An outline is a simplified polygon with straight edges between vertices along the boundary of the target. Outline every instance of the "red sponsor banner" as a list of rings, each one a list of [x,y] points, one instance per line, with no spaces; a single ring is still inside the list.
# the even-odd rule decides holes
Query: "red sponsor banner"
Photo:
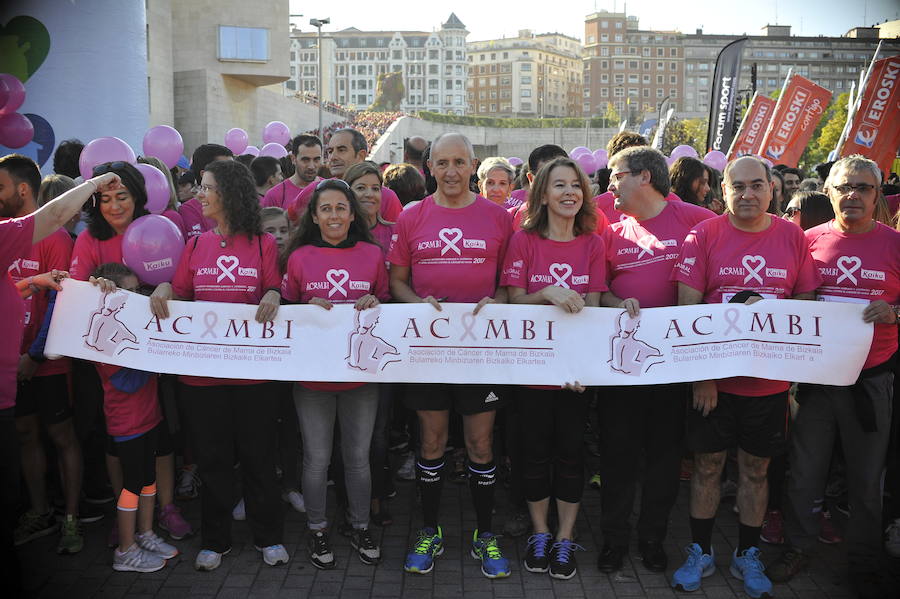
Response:
[[[729,161],[741,156],[758,154],[761,146],[763,136],[775,111],[776,102],[769,97],[756,94],[754,96],[727,156]]]
[[[875,161],[883,171],[889,173],[900,142],[900,84],[900,54],[875,62],[863,93],[859,108],[852,120],[847,137],[840,151],[840,157],[856,154],[861,154]]]
[[[793,167],[797,167],[799,159],[806,147],[832,96],[832,92],[799,75],[793,75],[776,105],[774,114],[770,122],[760,146],[762,156],[777,164],[783,164]]]

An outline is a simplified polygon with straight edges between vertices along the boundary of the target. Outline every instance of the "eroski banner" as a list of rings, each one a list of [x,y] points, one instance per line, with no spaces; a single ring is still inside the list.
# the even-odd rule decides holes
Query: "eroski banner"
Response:
[[[800,159],[812,135],[831,99],[832,92],[802,76],[793,74],[783,92],[778,99],[761,144],[762,156],[777,164],[784,164],[790,167],[797,167]]]
[[[900,55],[876,61],[874,65],[865,89],[861,91],[861,100],[858,109],[852,119],[848,135],[839,155],[843,157],[855,154],[861,154],[875,161],[884,172],[889,172],[900,142],[900,92]]]
[[[727,159],[731,161],[741,156],[758,154],[761,145],[762,139],[775,108],[776,102],[766,96],[755,93],[730,148],[727,154]]]
[[[153,372],[234,378],[300,381],[428,382],[556,385],[577,380],[586,385],[633,385],[692,381],[741,375],[846,386],[856,380],[871,344],[872,325],[864,323],[860,304],[766,299],[752,305],[720,304],[644,309],[634,320],[617,308],[588,308],[570,315],[553,306],[490,304],[473,316],[473,304],[444,304],[440,312],[429,304],[386,304],[360,313],[348,305],[336,305],[329,311],[310,305],[282,306],[274,322],[255,323],[256,305],[171,301],[169,319],[160,320],[151,315],[148,297],[124,291],[104,294],[91,284],[67,279],[58,297],[45,350],[48,355],[63,355]]]

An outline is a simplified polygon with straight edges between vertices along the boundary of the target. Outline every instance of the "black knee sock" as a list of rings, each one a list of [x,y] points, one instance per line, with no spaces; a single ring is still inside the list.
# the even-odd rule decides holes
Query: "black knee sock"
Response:
[[[758,546],[761,531],[761,527],[754,527],[739,523],[739,541],[737,550],[737,554],[740,555],[747,549]]]
[[[690,517],[690,525],[693,542],[698,544],[701,548],[704,554],[711,554],[711,539],[715,518],[699,519]]]
[[[419,456],[416,462],[417,483],[421,496],[423,512],[424,527],[437,529],[441,494],[443,485],[441,471],[444,465],[443,457],[429,460]]]
[[[494,505],[494,493],[496,478],[496,468],[494,460],[484,464],[475,463],[470,461],[468,466],[469,486],[476,513],[478,532],[482,533],[491,531],[492,525],[492,512]]]

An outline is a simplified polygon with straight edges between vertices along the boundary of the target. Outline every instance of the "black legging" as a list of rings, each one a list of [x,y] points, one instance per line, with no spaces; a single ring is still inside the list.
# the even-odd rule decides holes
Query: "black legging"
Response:
[[[141,494],[143,488],[153,484],[156,480],[156,461],[159,431],[164,422],[145,433],[135,438],[124,441],[114,441],[115,449],[121,464],[123,476],[123,488],[137,496]]]

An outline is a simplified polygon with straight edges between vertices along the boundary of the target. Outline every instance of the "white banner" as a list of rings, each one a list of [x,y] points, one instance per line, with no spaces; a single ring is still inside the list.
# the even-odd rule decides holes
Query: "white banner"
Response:
[[[644,385],[740,376],[847,386],[856,380],[869,350],[873,328],[860,317],[865,306],[855,304],[765,299],[752,305],[720,304],[644,309],[635,320],[619,309],[589,308],[570,315],[553,306],[489,304],[475,317],[472,304],[444,304],[440,313],[428,304],[388,304],[360,313],[347,304],[329,310],[307,305],[282,306],[275,321],[263,324],[255,322],[256,305],[170,301],[170,318],[160,321],[151,315],[148,297],[123,291],[105,295],[88,283],[66,280],[56,303],[46,348],[47,355],[63,355],[161,373],[234,378],[300,381],[426,382],[555,385],[577,380],[586,385]]]

